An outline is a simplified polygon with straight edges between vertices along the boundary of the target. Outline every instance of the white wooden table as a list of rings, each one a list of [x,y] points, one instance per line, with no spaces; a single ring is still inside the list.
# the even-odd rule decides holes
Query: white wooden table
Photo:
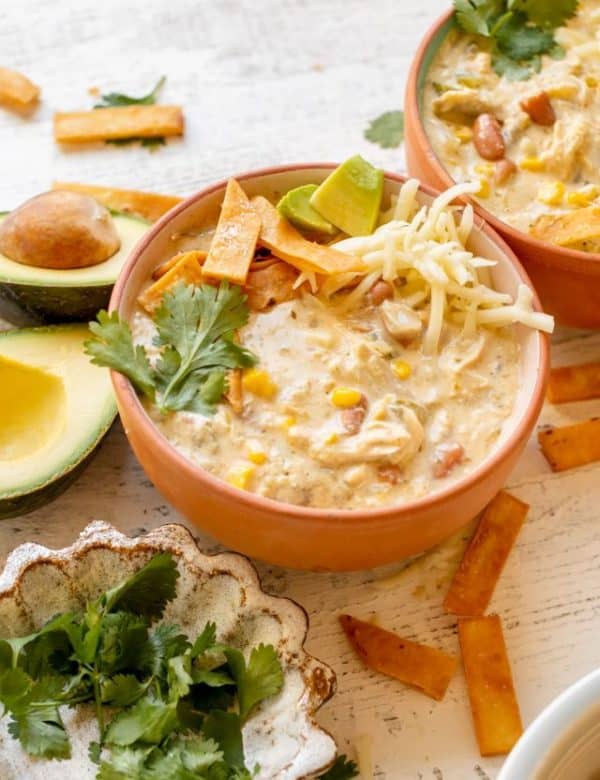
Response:
[[[48,187],[53,178],[146,188],[184,195],[215,179],[250,168],[289,161],[340,160],[358,151],[389,170],[403,169],[402,152],[376,148],[362,138],[363,126],[380,112],[400,107],[409,63],[421,34],[448,3],[444,0],[401,2],[394,0],[176,0],[61,0],[25,0],[0,4],[0,63],[22,69],[43,87],[44,103],[28,121],[0,112],[0,211]],[[320,719],[351,755],[357,742],[371,742],[375,777],[385,780],[458,780],[495,777],[502,760],[480,760],[473,735],[462,673],[457,674],[443,703],[435,703],[393,681],[364,670],[338,629],[337,614],[342,610],[376,619],[404,635],[455,651],[457,642],[454,622],[439,607],[447,580],[448,557],[443,551],[413,567],[393,589],[383,590],[372,584],[387,571],[327,575],[293,572],[258,564],[266,589],[298,599],[311,615],[308,649],[337,669],[339,693],[321,712]],[[564,687],[600,663],[600,464],[553,476],[532,440],[508,486],[532,506],[531,513],[491,605],[502,614],[524,719],[527,723]],[[91,519],[104,518],[128,533],[139,533],[168,521],[185,522],[152,487],[130,451],[121,428],[115,425],[90,468],[72,488],[50,506],[0,525],[0,558],[21,542],[33,540],[52,546],[66,546]],[[169,78],[161,99],[185,106],[187,136],[154,153],[140,148],[100,147],[65,153],[51,141],[52,111],[90,107],[89,87],[142,94],[164,73]],[[554,341],[554,363],[599,358],[600,333],[560,332]],[[600,413],[599,403],[590,402],[545,409],[540,423],[570,422]],[[197,533],[200,546],[209,552],[219,549],[214,541]]]

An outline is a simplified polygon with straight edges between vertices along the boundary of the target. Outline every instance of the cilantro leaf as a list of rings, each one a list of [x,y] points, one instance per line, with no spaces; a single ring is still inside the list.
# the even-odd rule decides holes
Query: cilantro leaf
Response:
[[[383,148],[394,148],[399,147],[402,142],[404,135],[404,112],[399,110],[385,112],[371,122],[364,133],[365,138],[370,141],[377,144]]]
[[[551,33],[537,26],[527,23],[527,17],[520,13],[513,13],[498,29],[495,36],[496,43],[499,51],[512,59],[517,61],[528,60],[538,55],[548,52],[554,45],[554,37]]]
[[[3,684],[2,699],[5,706],[10,712],[11,718],[8,727],[9,732],[14,738],[19,740],[23,748],[29,755],[50,758],[69,758],[71,754],[69,740],[58,709],[58,698],[62,685],[60,680],[43,678],[35,683],[19,669],[5,672],[2,679]]]
[[[223,711],[214,709],[210,712],[203,722],[202,730],[206,737],[215,741],[219,746],[227,763],[235,767],[244,768],[244,759],[243,742],[240,717],[236,713]]]
[[[541,61],[539,57],[533,59],[527,63],[520,63],[500,53],[495,53],[492,57],[492,66],[496,73],[501,76],[504,75],[510,81],[515,81],[528,79],[532,75],[540,70],[541,66]]]
[[[174,598],[176,591],[176,585],[179,574],[175,560],[171,554],[166,552],[155,555],[148,563],[129,578],[115,587],[109,590],[101,597],[100,602],[105,610],[109,612],[117,607],[122,610],[126,610],[151,620],[161,616],[168,602]]]
[[[166,76],[162,76],[151,91],[145,95],[140,97],[132,97],[122,93],[112,92],[101,95],[101,100],[93,108],[115,107],[131,105],[151,105],[156,103],[156,99],[166,80]]]
[[[100,688],[102,703],[117,707],[126,707],[132,705],[145,693],[147,686],[139,681],[134,674],[120,674],[102,681]]]
[[[139,741],[146,744],[158,744],[176,728],[177,724],[176,702],[167,702],[162,699],[151,694],[147,694],[131,707],[117,714],[107,728],[105,739],[106,743],[119,746],[129,746]]]
[[[553,0],[549,3],[548,0],[509,0],[509,6],[510,10],[520,11],[526,14],[531,22],[542,27],[553,29],[557,28],[563,25],[571,18],[576,15],[579,4],[579,0]]]
[[[206,624],[202,632],[198,636],[193,644],[191,653],[193,658],[195,658],[213,647],[216,643],[216,623],[208,621]]]
[[[345,755],[339,755],[332,766],[324,774],[320,775],[319,780],[348,780],[359,776],[358,768],[355,762],[347,759]]]
[[[503,4],[502,0],[454,0],[455,16],[457,23],[465,32],[489,37],[493,20],[501,14]]]
[[[113,369],[125,375],[140,392],[153,400],[155,393],[155,387],[153,374],[145,351],[141,345],[134,346],[131,330],[127,322],[121,321],[117,312],[110,314],[103,310],[97,314],[97,322],[90,322],[89,327],[94,338],[84,342],[84,350],[92,359],[93,364]]]
[[[166,677],[167,663],[170,658],[183,654],[191,646],[186,637],[180,631],[179,627],[171,624],[160,624],[150,634],[140,651],[138,663],[140,669],[156,677]]]
[[[252,650],[247,664],[241,651],[231,648],[224,650],[233,677],[238,687],[240,715],[242,722],[246,720],[255,706],[265,699],[279,692],[283,686],[283,670],[273,646],[261,644]]]

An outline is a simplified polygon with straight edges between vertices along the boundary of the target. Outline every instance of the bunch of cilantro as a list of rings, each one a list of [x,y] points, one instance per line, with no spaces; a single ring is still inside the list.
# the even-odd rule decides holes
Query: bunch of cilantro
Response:
[[[207,284],[196,286],[179,282],[163,296],[162,303],[152,315],[157,333],[154,343],[159,348],[159,358],[152,365],[144,348],[140,345],[134,345],[131,331],[128,324],[120,319],[117,313],[99,312],[96,322],[89,323],[94,338],[86,342],[85,348],[93,363],[114,369],[128,377],[137,390],[154,402],[162,412],[188,410],[207,415],[212,414],[227,389],[227,372],[232,369],[248,367],[255,364],[256,358],[252,353],[235,342],[235,332],[248,321],[248,309],[242,288],[223,281],[218,288]]]
[[[250,780],[252,775],[245,765],[241,727],[258,704],[282,689],[283,671],[273,646],[262,644],[252,650],[247,661],[240,650],[218,643],[215,623],[207,623],[201,634],[191,641],[174,625],[155,622],[161,617],[167,603],[175,596],[178,573],[175,561],[169,553],[160,553],[130,578],[91,601],[79,612],[65,612],[53,618],[39,631],[25,637],[0,640],[0,700],[3,717],[9,717],[9,732],[30,756],[64,760],[72,754],[69,740],[59,707],[92,704],[98,722],[99,740],[89,746],[90,759],[98,764],[97,780],[195,780]]]
[[[512,80],[524,80],[540,70],[542,54],[546,54],[556,58],[564,57],[564,51],[557,43],[554,37],[554,30],[562,25],[576,14],[579,0],[489,0],[454,0],[456,22],[465,32],[484,37],[490,41],[492,53],[492,66],[497,74]]]

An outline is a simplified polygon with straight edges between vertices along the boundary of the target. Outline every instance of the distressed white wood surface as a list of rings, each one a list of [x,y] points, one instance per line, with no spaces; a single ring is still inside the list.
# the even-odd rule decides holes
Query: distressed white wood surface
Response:
[[[358,151],[391,170],[403,168],[402,152],[382,150],[364,141],[361,133],[368,119],[401,105],[405,78],[417,42],[431,21],[448,5],[444,0],[413,2],[348,0],[128,0],[61,0],[25,0],[0,4],[0,56],[2,63],[25,71],[42,86],[44,101],[35,115],[27,120],[0,112],[0,210],[48,187],[53,178],[150,188],[187,195],[207,182],[245,169],[288,161],[340,159]],[[337,615],[342,610],[371,617],[406,636],[456,651],[455,623],[440,610],[449,564],[440,553],[411,570],[393,590],[382,590],[372,584],[383,572],[325,575],[292,572],[258,564],[266,588],[301,601],[311,616],[308,648],[337,669],[340,691],[319,717],[349,753],[366,735],[371,742],[375,776],[381,780],[463,780],[495,777],[502,759],[480,760],[473,735],[462,673],[457,674],[443,703],[433,702],[395,682],[366,671],[354,657],[338,628]],[[533,439],[510,481],[509,488],[533,507],[491,606],[502,615],[525,722],[529,722],[561,689],[600,663],[600,465],[552,475]],[[66,546],[89,520],[102,517],[128,533],[138,533],[169,521],[183,522],[151,486],[129,449],[121,428],[116,424],[86,474],[50,507],[0,524],[0,558],[21,542],[34,540],[53,546]],[[144,149],[99,147],[67,152],[54,146],[50,129],[53,110],[90,107],[89,86],[143,93],[163,72],[169,78],[161,100],[185,105],[186,137],[153,154]],[[564,332],[555,337],[554,363],[599,358],[600,334]],[[600,412],[600,403],[590,402],[545,409],[540,424],[580,420]],[[219,546],[198,532],[200,547],[211,552]]]

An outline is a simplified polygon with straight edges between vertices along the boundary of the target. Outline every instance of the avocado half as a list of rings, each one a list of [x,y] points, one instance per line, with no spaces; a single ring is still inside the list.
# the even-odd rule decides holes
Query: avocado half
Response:
[[[117,409],[108,370],[93,365],[83,350],[84,341],[90,336],[87,326],[81,323],[6,331],[0,334],[0,484],[0,519],[27,513],[57,497],[81,472],[115,419]]]
[[[113,219],[121,240],[121,247],[115,254],[103,263],[83,268],[67,270],[35,267],[16,262],[0,253],[0,293],[12,299],[32,313],[48,321],[82,321],[92,319],[98,310],[107,306],[113,286],[133,247],[149,227],[149,223],[136,217],[114,212]],[[8,214],[2,213],[0,219],[4,219]]]

